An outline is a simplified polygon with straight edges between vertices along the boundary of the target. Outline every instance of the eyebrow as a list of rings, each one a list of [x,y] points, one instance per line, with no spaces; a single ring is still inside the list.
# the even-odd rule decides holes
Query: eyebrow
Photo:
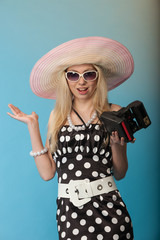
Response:
[[[85,70],[82,72],[91,71],[93,71],[91,70],[96,71],[96,69],[89,69],[91,68]],[[78,72],[79,73],[77,70],[71,69],[68,71]],[[67,70],[66,71],[67,73]]]

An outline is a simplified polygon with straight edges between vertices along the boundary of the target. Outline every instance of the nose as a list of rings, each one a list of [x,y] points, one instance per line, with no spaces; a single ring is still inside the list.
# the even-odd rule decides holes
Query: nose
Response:
[[[83,77],[84,76],[80,76],[79,80],[78,81],[79,84],[82,85],[86,84],[86,82]]]

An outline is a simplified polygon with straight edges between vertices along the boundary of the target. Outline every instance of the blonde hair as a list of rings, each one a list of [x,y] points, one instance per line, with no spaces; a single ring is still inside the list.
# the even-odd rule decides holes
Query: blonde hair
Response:
[[[57,94],[56,99],[56,104],[54,109],[51,114],[48,125],[48,137],[50,140],[50,149],[51,153],[55,152],[57,147],[58,135],[59,131],[65,123],[67,118],[68,113],[71,112],[72,108],[72,104],[73,96],[68,86],[67,82],[65,78],[65,74],[63,74],[59,80],[60,81],[58,85],[56,90]],[[107,94],[107,82],[104,71],[100,66],[94,65],[93,64],[94,68],[99,72],[96,90],[93,97],[93,104],[94,108],[97,112],[98,115],[101,115],[103,111],[109,111],[110,108],[108,103]]]

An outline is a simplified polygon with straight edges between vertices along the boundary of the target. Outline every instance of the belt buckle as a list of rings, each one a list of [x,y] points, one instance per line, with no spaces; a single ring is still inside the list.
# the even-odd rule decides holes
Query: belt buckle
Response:
[[[84,183],[84,187],[86,182],[84,181],[86,180],[70,180],[68,189],[69,191],[70,200],[73,204],[74,206],[79,207],[87,203],[91,200],[91,197],[88,197],[80,199],[79,197],[78,186],[82,187]]]

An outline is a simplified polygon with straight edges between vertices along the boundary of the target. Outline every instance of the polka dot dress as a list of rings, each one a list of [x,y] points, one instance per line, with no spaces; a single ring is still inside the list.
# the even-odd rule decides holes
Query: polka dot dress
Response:
[[[133,240],[133,232],[131,220],[125,205],[120,195],[118,190],[107,193],[93,197],[92,197],[90,202],[80,207],[75,207],[68,198],[57,198],[57,221],[59,237],[59,240],[105,240],[110,239],[116,240],[120,239],[122,240],[129,239]],[[106,133],[100,129],[100,125],[96,124],[91,124],[88,128],[84,130],[76,131],[67,126],[62,127],[59,133],[58,149],[53,155],[54,160],[56,161],[58,178],[58,183],[68,183],[71,179],[75,180],[88,179],[92,181],[110,176],[112,172],[112,159],[110,146],[107,146],[103,144]]]

